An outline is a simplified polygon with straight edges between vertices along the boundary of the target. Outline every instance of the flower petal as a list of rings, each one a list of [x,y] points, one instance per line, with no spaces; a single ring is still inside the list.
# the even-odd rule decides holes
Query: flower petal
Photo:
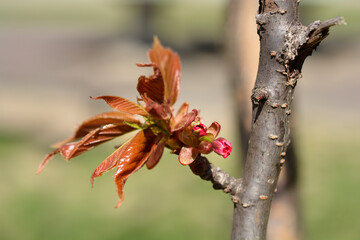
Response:
[[[227,158],[230,154],[232,150],[232,145],[229,141],[224,138],[221,137],[216,139],[212,142],[212,147],[215,153],[216,153],[224,157],[225,158]]]
[[[117,170],[115,174],[115,182],[117,186],[117,190],[119,198],[116,208],[120,206],[124,198],[123,193],[123,188],[125,183],[129,176],[141,168],[145,163],[148,159],[151,154],[155,149],[157,144],[160,139],[149,129],[145,129],[138,132],[136,136],[129,142],[129,144],[121,154],[119,157],[118,166]]]
[[[164,83],[164,101],[172,106],[176,102],[180,89],[180,82],[181,68],[179,56],[170,49],[168,48],[164,48],[161,44],[157,37],[155,37],[152,49],[148,51],[149,58],[151,62],[156,64],[160,70]]]
[[[105,100],[109,106],[119,111],[132,114],[137,114],[143,116],[148,116],[148,113],[139,105],[131,101],[121,97],[113,96],[98,96],[100,97],[92,98],[91,96],[91,98],[96,100],[101,99]]]

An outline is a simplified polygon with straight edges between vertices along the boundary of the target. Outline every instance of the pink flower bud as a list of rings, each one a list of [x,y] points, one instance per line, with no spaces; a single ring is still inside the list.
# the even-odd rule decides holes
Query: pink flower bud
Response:
[[[232,150],[232,146],[231,143],[224,138],[220,137],[220,138],[215,139],[212,143],[213,150],[218,154],[224,157],[225,158],[227,158],[230,154]]]
[[[193,125],[192,129],[196,134],[197,132],[198,136],[205,136],[207,133],[207,128],[204,124],[200,123],[199,124]]]

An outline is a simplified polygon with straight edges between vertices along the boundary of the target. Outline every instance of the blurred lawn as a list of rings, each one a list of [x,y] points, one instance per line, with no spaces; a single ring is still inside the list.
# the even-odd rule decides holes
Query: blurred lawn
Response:
[[[360,192],[358,191],[360,183],[360,176],[359,172],[360,168],[359,148],[360,144],[360,128],[355,124],[350,124],[343,126],[344,122],[340,121],[336,122],[332,120],[314,117],[318,123],[311,122],[311,116],[308,116],[308,122],[298,129],[297,140],[298,146],[297,150],[300,156],[300,171],[301,203],[303,211],[305,232],[306,239],[320,240],[318,239],[335,240],[341,239],[352,240],[360,239],[360,230],[358,226],[360,225],[360,209],[359,205],[360,199]]]
[[[53,159],[41,174],[35,175],[36,168],[49,148],[45,147],[39,147],[39,143],[32,141],[30,137],[7,135],[0,135],[0,189],[1,193],[0,210],[2,217],[0,221],[0,239],[122,239],[221,239],[225,236],[229,238],[231,229],[232,203],[228,196],[212,189],[210,184],[201,180],[196,176],[192,174],[188,167],[181,166],[174,155],[166,154],[158,166],[150,172],[144,168],[129,178],[125,188],[125,201],[119,209],[115,209],[117,198],[112,173],[106,174],[100,178],[96,179],[94,189],[90,185],[90,175],[97,165],[112,152],[114,143],[107,144],[67,163],[58,156]],[[234,163],[230,161],[223,162],[229,165]],[[222,159],[217,158],[216,162]]]

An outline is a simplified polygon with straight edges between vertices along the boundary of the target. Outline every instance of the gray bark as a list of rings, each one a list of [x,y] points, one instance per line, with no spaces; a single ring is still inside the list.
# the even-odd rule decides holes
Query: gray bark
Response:
[[[290,132],[289,119],[291,112],[291,105],[296,84],[301,75],[301,69],[305,59],[328,34],[329,27],[342,22],[342,18],[337,18],[322,23],[318,20],[307,27],[299,23],[298,12],[298,0],[279,1],[269,0],[260,0],[259,5],[259,11],[256,18],[260,40],[260,57],[257,77],[252,96],[253,111],[252,116],[252,124],[248,149],[244,170],[241,190],[238,195],[239,203],[235,204],[233,223],[232,239],[250,240],[259,239],[266,239],[266,232],[272,198],[274,194],[280,171],[285,160],[286,151],[290,141]]]
[[[271,202],[275,193],[280,171],[285,161],[286,152],[290,142],[290,126],[289,121],[294,90],[298,80],[301,76],[301,69],[304,61],[328,34],[330,27],[345,22],[339,17],[324,22],[316,21],[308,26],[304,26],[299,22],[298,13],[299,0],[260,0],[258,12],[256,19],[260,41],[260,54],[257,77],[252,93],[252,124],[242,179],[235,179],[208,162],[206,158],[199,156],[190,166],[191,170],[203,179],[211,181],[216,189],[221,189],[230,194],[234,203],[233,226],[231,240],[266,240],[267,225],[270,212]]]
[[[237,124],[241,141],[241,148],[242,158],[240,160],[243,166],[246,157],[251,126],[251,105],[249,101],[251,94],[251,90],[254,86],[259,59],[259,37],[256,33],[256,27],[255,14],[258,7],[258,2],[253,1],[231,0],[228,7],[226,30],[227,64],[229,79],[235,94],[236,108],[235,106]],[[294,150],[293,137],[291,135],[291,143],[288,148],[286,154],[286,162],[284,166],[284,171],[280,174],[278,184],[276,198],[273,199],[272,208],[269,220],[269,230],[266,237],[271,240],[278,240],[283,239],[290,240],[299,240],[301,235],[300,227],[301,217],[298,210],[297,191],[297,158]],[[294,128],[294,121],[291,122],[291,132]]]

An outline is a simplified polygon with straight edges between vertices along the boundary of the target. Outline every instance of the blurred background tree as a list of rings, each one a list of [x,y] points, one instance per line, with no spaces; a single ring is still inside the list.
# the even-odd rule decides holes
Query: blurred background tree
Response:
[[[34,174],[41,159],[48,150],[48,143],[60,140],[71,134],[73,128],[83,119],[108,109],[104,104],[90,100],[88,96],[112,94],[132,99],[138,76],[143,70],[136,67],[135,62],[146,62],[146,50],[152,45],[147,41],[154,34],[158,35],[164,44],[178,51],[182,61],[182,92],[178,102],[188,101],[201,110],[201,115],[210,122],[216,120],[222,123],[224,136],[229,136],[238,148],[226,161],[214,156],[210,160],[235,176],[239,175],[240,142],[236,133],[237,121],[233,91],[224,54],[225,42],[225,28],[229,1],[113,1],[87,0],[57,1],[31,0],[24,2],[1,0],[0,5],[0,184],[1,201],[0,239],[143,239],[228,239],[231,231],[232,205],[227,196],[212,190],[206,182],[199,181],[188,169],[179,167],[175,156],[170,155],[153,171],[138,171],[137,177],[129,180],[125,189],[128,198],[120,209],[114,210],[113,205],[117,197],[109,174],[95,183],[94,189],[90,188],[90,173],[113,149],[117,142],[107,144],[105,148],[97,149],[66,164],[60,157],[49,163],[57,167],[50,167],[40,177]],[[301,211],[306,239],[359,239],[360,234],[358,230],[360,209],[358,205],[360,195],[356,190],[360,182],[358,171],[360,167],[358,148],[360,144],[359,71],[360,36],[359,17],[360,4],[356,1],[316,1],[302,0],[301,5],[302,22],[307,24],[316,19],[325,20],[338,15],[343,15],[349,25],[332,29],[332,36],[321,44],[316,55],[309,58],[303,69],[304,77],[300,80],[296,93],[296,145],[299,154]],[[197,94],[206,85],[206,94]]]

